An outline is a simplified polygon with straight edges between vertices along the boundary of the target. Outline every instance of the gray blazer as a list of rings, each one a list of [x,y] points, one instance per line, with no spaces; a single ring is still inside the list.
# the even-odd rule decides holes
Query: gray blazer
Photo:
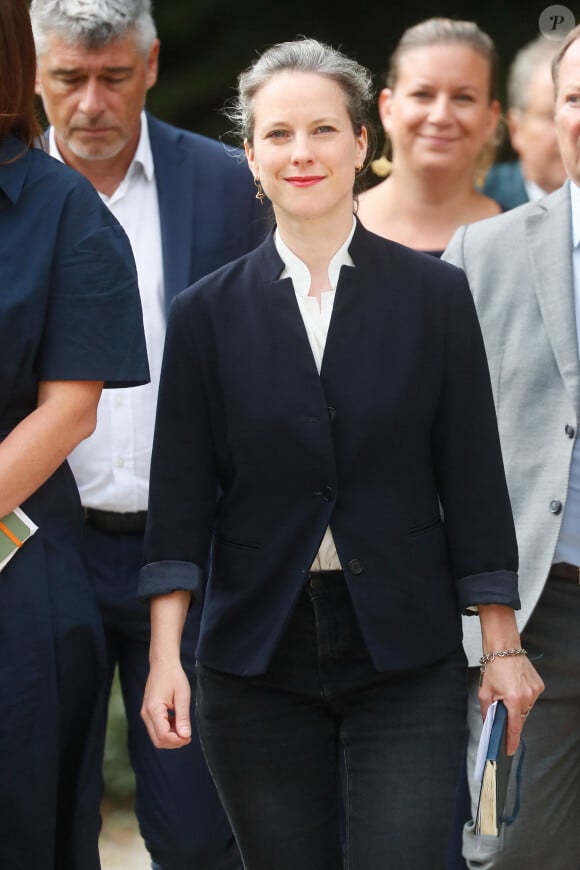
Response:
[[[457,230],[442,258],[464,268],[474,297],[483,332],[497,412],[502,449],[519,548],[519,588],[522,607],[517,615],[520,632],[525,626],[543,590],[553,558],[566,501],[571,459],[580,415],[580,369],[574,303],[570,191],[569,182],[537,203],[528,203],[506,213]],[[464,642],[470,665],[476,664],[481,652],[480,632],[477,618],[464,617]]]

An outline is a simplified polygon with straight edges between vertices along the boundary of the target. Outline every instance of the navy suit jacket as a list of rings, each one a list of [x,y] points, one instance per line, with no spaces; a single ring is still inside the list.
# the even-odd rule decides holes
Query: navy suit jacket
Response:
[[[256,199],[254,183],[243,152],[207,137],[169,125],[146,112],[158,196],[164,278],[164,289],[167,312],[174,296],[203,276],[252,249],[264,239],[273,223],[269,206],[262,207]]]
[[[170,310],[153,451],[148,526],[140,588],[143,597],[185,588],[204,601],[198,656],[202,663],[234,674],[263,673],[295,605],[326,528],[330,524],[364,638],[378,669],[402,669],[432,662],[450,653],[461,641],[461,610],[474,603],[497,602],[517,607],[517,550],[501,455],[486,358],[472,297],[462,270],[374,235],[358,224],[349,251],[355,265],[341,270],[320,376],[317,370],[290,279],[279,279],[283,266],[271,236],[252,252],[208,276],[176,297]],[[211,548],[211,569],[205,578]]]
[[[242,153],[210,138],[169,125],[147,113],[150,140],[154,163],[159,205],[164,275],[164,284],[167,310],[174,296],[209,272],[249,251],[263,239],[271,225],[269,207],[262,208],[256,199],[253,178]]]

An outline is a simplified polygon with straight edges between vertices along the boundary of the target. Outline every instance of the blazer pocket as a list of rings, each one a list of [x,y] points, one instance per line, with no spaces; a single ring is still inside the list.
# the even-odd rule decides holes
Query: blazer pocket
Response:
[[[240,551],[257,551],[262,548],[259,544],[252,542],[242,542],[227,538],[217,534],[213,535],[216,543],[219,547],[223,547]]]
[[[414,527],[408,530],[406,534],[406,538],[414,538],[428,534],[433,531],[442,528],[443,524],[441,518],[437,518],[420,526]]]

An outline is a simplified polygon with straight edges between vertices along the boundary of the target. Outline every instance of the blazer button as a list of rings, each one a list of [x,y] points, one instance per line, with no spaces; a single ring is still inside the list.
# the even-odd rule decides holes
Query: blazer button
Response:
[[[354,575],[359,575],[362,573],[363,569],[361,562],[357,559],[351,559],[348,565],[350,572]]]
[[[333,500],[335,496],[334,488],[329,485],[325,485],[322,489],[322,496],[325,501],[329,502]]]
[[[565,434],[569,437],[567,438],[573,439],[575,435],[575,431],[574,427],[573,427],[568,424],[566,424],[565,429]]]
[[[335,422],[337,417],[337,413],[335,408],[329,405],[328,410],[328,414],[330,422]]]
[[[555,499],[550,502],[550,511],[554,514],[558,514],[561,512],[562,508],[562,504],[560,500],[556,499]]]

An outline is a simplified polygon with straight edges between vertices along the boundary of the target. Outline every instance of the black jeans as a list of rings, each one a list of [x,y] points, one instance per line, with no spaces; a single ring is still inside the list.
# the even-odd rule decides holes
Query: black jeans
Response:
[[[214,671],[198,663],[197,716],[202,745],[248,870],[444,870],[456,785],[465,745],[466,711],[466,666],[462,647],[444,661],[408,672],[377,672],[369,658],[342,574],[311,575],[267,672],[257,677],[238,677]]]

